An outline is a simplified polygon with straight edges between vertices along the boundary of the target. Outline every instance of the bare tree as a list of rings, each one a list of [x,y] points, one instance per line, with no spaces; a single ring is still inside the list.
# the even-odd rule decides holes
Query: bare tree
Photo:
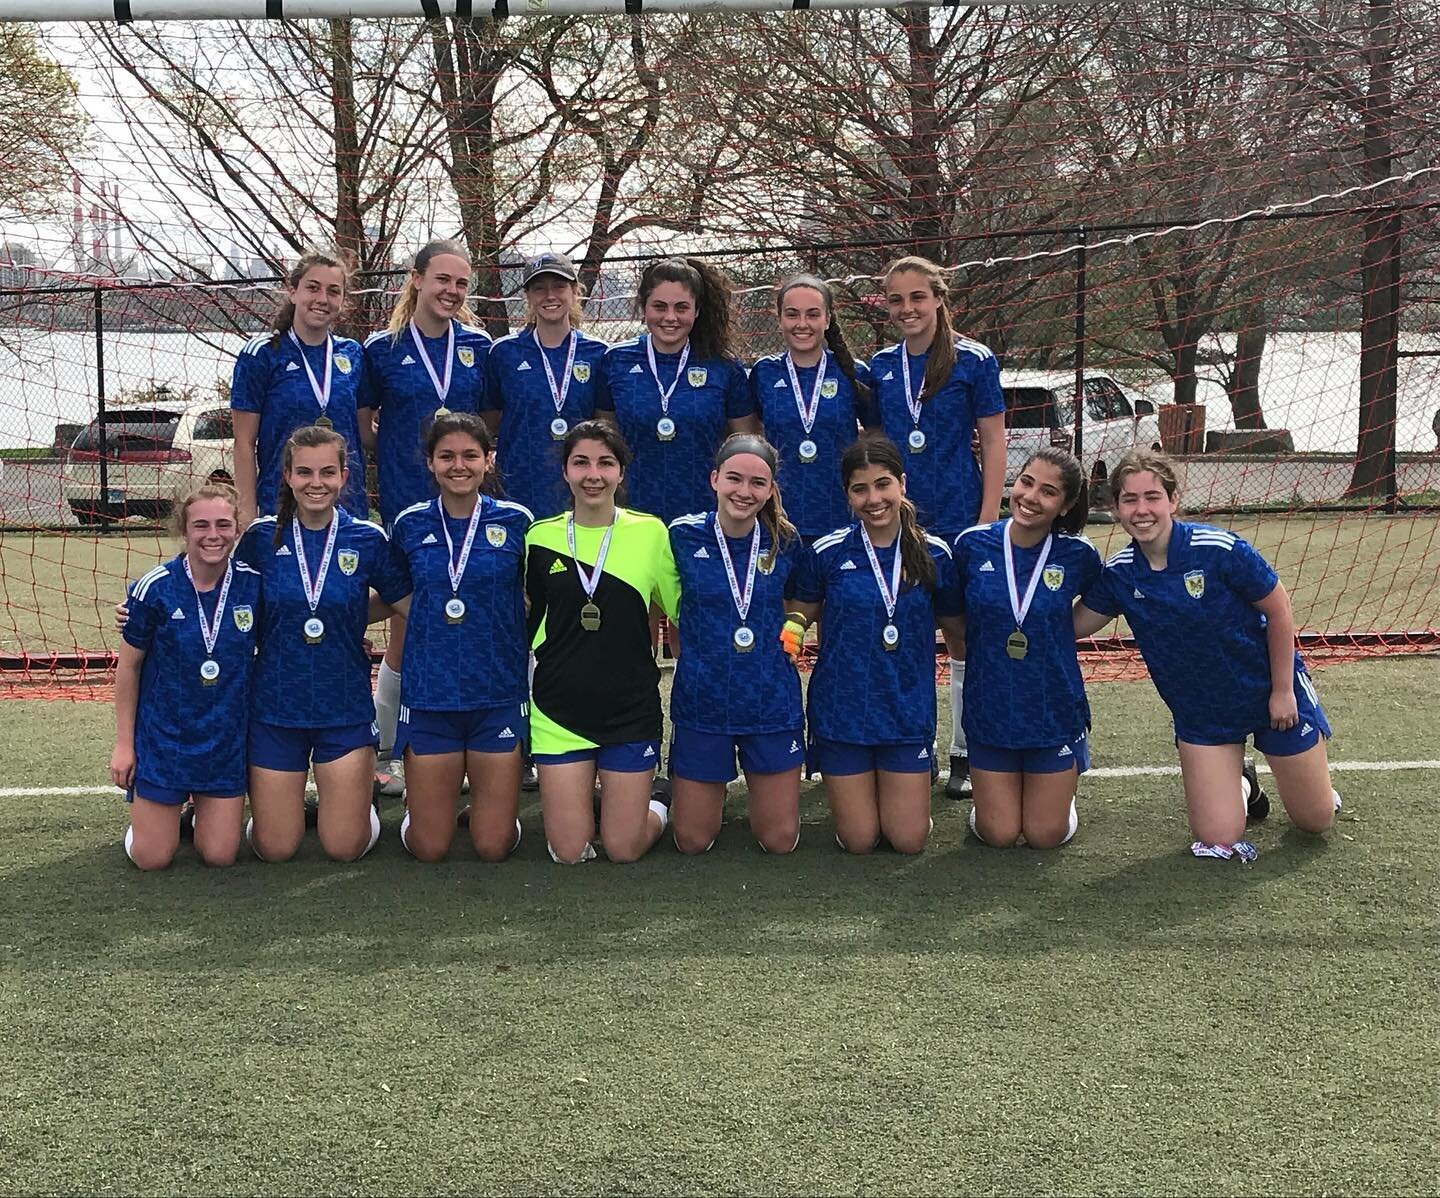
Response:
[[[69,179],[69,157],[84,136],[85,124],[76,100],[76,86],[68,73],[44,54],[31,31],[23,25],[0,25],[0,73],[6,84],[0,91],[0,183],[0,212],[11,211],[28,217],[49,214],[56,196]]]

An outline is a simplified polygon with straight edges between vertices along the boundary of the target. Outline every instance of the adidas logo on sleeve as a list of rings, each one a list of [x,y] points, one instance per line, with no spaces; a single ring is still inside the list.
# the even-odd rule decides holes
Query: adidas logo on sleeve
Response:
[[[987,559],[979,568],[979,572],[994,572],[995,568],[992,562]]]

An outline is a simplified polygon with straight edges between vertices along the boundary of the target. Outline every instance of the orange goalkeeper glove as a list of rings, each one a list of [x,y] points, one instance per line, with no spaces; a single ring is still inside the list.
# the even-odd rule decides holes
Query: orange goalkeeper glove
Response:
[[[787,617],[780,633],[780,641],[785,652],[793,661],[797,661],[802,649],[807,624],[794,613],[787,613]]]

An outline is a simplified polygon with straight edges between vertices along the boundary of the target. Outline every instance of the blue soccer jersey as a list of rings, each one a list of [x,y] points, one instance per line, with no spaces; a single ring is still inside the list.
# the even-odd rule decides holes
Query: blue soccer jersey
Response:
[[[869,367],[880,422],[888,438],[900,448],[905,463],[907,495],[916,505],[920,523],[930,532],[951,539],[978,519],[981,497],[981,474],[970,444],[979,418],[1005,411],[995,354],[978,342],[959,337],[956,342],[956,361],[948,382],[919,406],[918,417],[913,414],[905,392],[907,367],[911,398],[920,396],[928,355],[906,355],[903,342],[889,347],[874,356]]]
[[[1078,663],[1073,623],[1073,602],[1098,579],[1103,566],[1097,550],[1084,536],[1053,534],[1020,630],[1028,642],[1023,658],[1007,654],[1007,640],[1017,627],[1007,581],[1005,520],[969,528],[956,539],[953,556],[964,600],[966,640],[964,731],[971,741],[1004,748],[1043,748],[1073,741],[1090,726],[1089,708]],[[1013,548],[1016,593],[1022,605],[1045,549],[1043,545]]]
[[[497,340],[487,362],[487,409],[500,412],[496,462],[506,494],[543,519],[562,513],[569,507],[570,494],[562,476],[561,445],[568,429],[593,416],[597,408],[609,406],[602,402],[601,361],[609,347],[608,343],[575,330],[573,359],[569,337],[557,348],[541,348],[531,327]]]
[[[1083,604],[1099,614],[1126,616],[1156,688],[1174,716],[1177,732],[1190,743],[1242,743],[1250,733],[1268,727],[1271,682],[1265,618],[1253,605],[1274,590],[1278,575],[1248,542],[1226,529],[1176,521],[1170,539],[1165,570],[1153,570],[1134,541],[1109,558],[1098,581],[1082,597]]]
[[[765,436],[778,451],[781,464],[778,475],[787,515],[803,537],[819,537],[845,524],[851,518],[840,474],[841,455],[857,439],[860,426],[875,423],[869,404],[862,404],[850,379],[842,372],[828,349],[823,357],[824,374],[816,396],[820,366],[795,368],[800,391],[798,398],[785,353],[757,359],[750,373],[751,394],[763,421]],[[865,366],[856,364],[857,377],[862,384],[868,380]],[[814,413],[808,431],[802,407]]]
[[[797,573],[795,597],[804,602],[823,602],[820,648],[807,695],[810,737],[862,745],[933,742],[936,725],[936,619],[958,613],[960,603],[951,550],[940,538],[926,537],[938,573],[934,592],[902,581],[893,618],[889,615],[857,524],[823,537],[813,545],[814,552]],[[883,576],[888,586],[898,543],[874,550]],[[891,650],[883,641],[886,625],[894,623],[899,640]]]
[[[477,413],[482,410],[486,363],[492,340],[481,330],[452,319],[450,332],[434,339],[417,333],[411,325],[394,337],[386,330],[368,336],[364,346],[365,366],[359,404],[377,412],[376,456],[380,513],[385,527],[391,527],[399,512],[436,494],[423,448],[435,410],[442,406],[452,411]]]
[[[727,421],[751,415],[755,410],[743,367],[736,361],[702,360],[683,354],[654,354],[659,383],[651,372],[647,352],[647,335],[611,346],[602,362],[603,383],[609,403],[633,457],[626,479],[629,507],[668,520],[709,507],[714,502],[709,480],[715,454],[726,435]],[[661,397],[662,389],[670,393],[667,411]]]
[[[678,657],[671,699],[671,722],[696,731],[735,736],[796,730],[803,722],[799,676],[779,640],[785,617],[785,600],[792,597],[797,567],[810,552],[797,540],[781,549],[767,571],[763,562],[772,540],[761,524],[755,579],[745,619],[741,620],[716,534],[716,514],[712,512],[683,516],[670,524],[669,537],[681,585],[679,620],[682,650]],[[743,599],[751,550],[751,537],[726,540],[736,584]]]
[[[236,547],[236,559],[261,572],[265,597],[251,713],[258,721],[284,727],[313,728],[370,723],[375,717],[370,687],[371,663],[363,643],[368,621],[369,591],[373,587],[387,603],[406,596],[410,583],[394,561],[387,538],[380,526],[337,509],[338,530],[315,609],[311,610],[300,575],[301,562],[291,527],[283,528],[279,546],[274,544],[276,518],[267,516],[254,522]],[[329,529],[311,530],[301,527],[304,562],[314,588],[324,564]],[[306,627],[313,619],[321,623],[318,637]]]
[[[232,377],[230,402],[232,410],[257,413],[260,419],[256,447],[257,473],[257,511],[263,514],[275,512],[279,487],[283,485],[282,473],[284,445],[296,428],[311,425],[323,414],[346,441],[349,477],[340,502],[353,514],[363,518],[370,512],[365,490],[365,459],[359,435],[357,412],[364,370],[363,353],[359,344],[351,339],[332,336],[329,340],[330,360],[328,402],[323,409],[316,391],[325,394],[327,345],[309,346],[285,333],[273,348],[270,334],[250,340],[237,357]]]
[[[471,545],[457,589],[452,586],[450,567],[460,565],[471,520],[446,515],[438,498],[406,509],[395,522],[391,546],[412,593],[402,663],[401,702],[414,711],[463,711],[524,701],[528,698],[528,639],[525,621],[523,576],[526,533],[532,520],[529,512],[517,503],[480,496]],[[457,597],[464,606],[458,611],[446,607]]]
[[[229,796],[246,792],[246,743],[258,618],[262,612],[260,575],[241,562],[232,564],[224,611],[216,610],[225,581],[198,596],[186,572],[183,555],[154,568],[128,588],[129,619],[122,634],[127,643],[144,652],[135,729],[135,748],[139,775],[156,786],[197,794]],[[215,638],[212,649],[207,650],[201,611]],[[213,680],[201,674],[207,660],[219,667]]]

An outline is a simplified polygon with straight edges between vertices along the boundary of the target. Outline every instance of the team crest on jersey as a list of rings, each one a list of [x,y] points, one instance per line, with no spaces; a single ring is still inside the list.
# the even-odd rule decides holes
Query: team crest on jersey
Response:
[[[1060,565],[1047,565],[1042,573],[1042,579],[1047,588],[1053,592],[1058,591],[1063,584],[1065,575],[1064,567]]]
[[[757,567],[760,573],[767,576],[773,574],[777,558],[773,556],[762,556],[759,561]]]
[[[834,399],[838,393],[838,384],[836,380],[828,379],[822,383],[821,390],[821,396],[826,399]]]
[[[688,369],[686,375],[687,381],[692,388],[701,388],[705,386],[708,378],[708,372],[707,368],[701,367],[693,367]]]
[[[585,384],[591,379],[591,368],[589,364],[585,363],[576,363],[572,369],[572,376],[577,383]]]
[[[233,624],[240,633],[248,633],[254,627],[254,617],[253,608],[249,605],[240,605],[232,609]]]
[[[354,574],[359,564],[359,552],[354,550],[340,550],[336,556],[336,562],[339,568],[345,575],[350,576]]]
[[[487,525],[486,530],[487,539],[491,546],[497,548],[501,548],[506,544],[507,538],[507,531],[503,526],[491,525]]]
[[[350,373],[352,367],[351,362],[348,356],[344,354],[334,354],[333,359],[334,366],[342,373],[346,374]]]
[[[475,363],[475,355],[472,347],[461,347],[457,349],[457,357],[461,364],[467,367],[473,367]]]
[[[1205,576],[1203,570],[1188,571],[1184,576],[1185,586],[1188,594],[1195,599],[1199,599],[1203,596],[1205,589]]]

